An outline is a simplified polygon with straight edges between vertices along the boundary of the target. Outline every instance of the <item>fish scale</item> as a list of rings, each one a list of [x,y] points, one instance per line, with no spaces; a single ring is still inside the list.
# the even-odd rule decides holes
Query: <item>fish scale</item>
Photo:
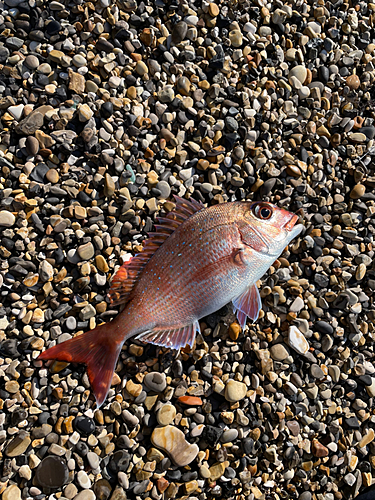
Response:
[[[113,321],[51,348],[41,354],[38,359],[58,359],[63,361],[85,363],[98,406],[102,404],[108,392],[118,357],[125,339],[135,336],[145,342],[177,349],[188,345],[193,346],[196,332],[200,330],[198,320],[216,311],[232,300],[240,325],[244,327],[247,317],[255,321],[262,306],[256,282],[263,275],[289,242],[301,232],[302,226],[295,226],[298,216],[265,202],[235,202],[212,206],[206,209],[197,202],[176,198],[176,209],[159,220],[155,231],[144,244],[144,250],[129,261],[121,266],[113,280],[109,296],[114,304],[125,304],[124,309]]]

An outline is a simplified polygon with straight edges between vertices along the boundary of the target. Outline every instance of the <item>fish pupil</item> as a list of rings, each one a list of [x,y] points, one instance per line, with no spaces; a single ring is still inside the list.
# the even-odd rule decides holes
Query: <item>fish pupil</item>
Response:
[[[271,213],[271,211],[267,208],[263,208],[260,210],[260,214],[262,218],[266,219],[270,217]]]

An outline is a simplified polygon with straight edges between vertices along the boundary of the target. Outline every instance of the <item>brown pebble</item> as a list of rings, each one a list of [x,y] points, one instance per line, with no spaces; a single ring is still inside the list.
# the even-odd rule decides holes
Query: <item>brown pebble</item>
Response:
[[[358,184],[354,186],[350,193],[350,198],[353,199],[359,199],[364,195],[365,191],[366,190],[364,185],[362,184]]]
[[[315,457],[322,458],[328,456],[329,452],[327,448],[318,441],[317,440],[313,440],[312,445],[312,452]]]
[[[208,8],[209,14],[213,17],[217,17],[219,15],[220,11],[218,5],[214,3],[210,3]]]
[[[58,182],[59,180],[59,175],[56,169],[51,169],[46,173],[46,177],[48,181],[54,184]]]
[[[346,78],[346,83],[351,90],[356,90],[359,88],[360,84],[360,80],[358,76],[356,75],[351,75]]]
[[[240,326],[237,322],[234,322],[230,324],[228,332],[229,332],[229,336],[231,339],[232,340],[237,340],[241,331],[241,327]]]
[[[33,136],[28,136],[26,140],[26,149],[27,153],[31,156],[35,156],[38,153],[39,149],[39,141]]]

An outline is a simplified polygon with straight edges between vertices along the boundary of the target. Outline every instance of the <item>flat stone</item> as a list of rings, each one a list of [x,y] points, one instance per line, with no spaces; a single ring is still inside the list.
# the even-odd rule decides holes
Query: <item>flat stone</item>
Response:
[[[196,397],[187,395],[185,396],[181,396],[178,398],[178,402],[189,406],[201,406],[203,403],[201,398],[200,397]]]
[[[44,122],[44,118],[41,112],[35,111],[30,114],[21,121],[16,127],[16,132],[19,134],[30,135],[34,135],[35,131],[41,128]]]
[[[362,448],[366,446],[372,442],[374,440],[375,436],[375,432],[371,427],[366,434],[367,435],[364,435],[359,443],[359,447]]]
[[[292,81],[293,83],[292,77],[295,77],[302,85],[306,79],[307,75],[307,70],[305,66],[301,65],[297,65],[289,70],[288,78],[291,85],[293,85]]]
[[[159,425],[165,426],[166,425],[172,424],[177,412],[175,407],[173,405],[169,404],[164,404],[158,411],[156,417]]]
[[[105,194],[106,197],[112,197],[115,192],[115,184],[111,176],[110,175],[106,173],[105,176],[104,194]]]
[[[67,481],[69,477],[69,471],[65,461],[63,458],[56,456],[46,456],[39,465],[36,471],[36,479],[39,485],[43,487],[52,488],[59,488],[64,485]]]
[[[85,489],[78,493],[73,499],[74,500],[96,500],[96,496],[94,492],[93,491],[89,489]]]
[[[270,347],[270,354],[272,359],[278,361],[282,361],[286,359],[289,355],[289,353],[285,347],[281,344],[277,344]]]
[[[87,243],[79,246],[77,250],[79,257],[83,260],[87,260],[91,259],[94,255],[95,251],[92,242]]]
[[[185,38],[187,33],[188,27],[186,22],[182,21],[181,21],[177,23],[176,23],[172,31],[172,40],[176,45],[182,42]]]
[[[306,339],[301,331],[296,327],[292,325],[289,329],[288,334],[288,343],[290,347],[300,354],[303,355],[307,353],[309,349],[309,345]]]
[[[2,496],[2,500],[21,500],[21,491],[18,487],[18,486],[13,484],[13,485],[8,486],[3,492]]]
[[[12,227],[15,223],[16,219],[14,215],[12,213],[5,210],[1,210],[3,211],[0,211],[0,226],[3,227]]]
[[[194,460],[200,450],[196,444],[189,444],[185,439],[183,432],[174,426],[168,425],[167,426],[155,428],[151,436],[151,441],[154,446],[163,450],[168,454],[175,465],[182,467],[188,465]]]
[[[20,104],[16,106],[10,106],[7,111],[15,118],[15,120],[19,121],[23,113],[24,108],[24,104]]]
[[[226,384],[225,389],[225,399],[230,402],[236,402],[242,400],[246,395],[247,391],[247,387],[244,383],[230,379],[229,379]]]
[[[31,156],[35,156],[38,153],[39,149],[39,141],[33,136],[28,136],[26,140],[26,149],[27,153]]]
[[[21,455],[25,453],[27,449],[31,442],[30,434],[25,431],[20,431],[10,442],[7,446],[5,450],[5,455],[8,457],[16,457]]]

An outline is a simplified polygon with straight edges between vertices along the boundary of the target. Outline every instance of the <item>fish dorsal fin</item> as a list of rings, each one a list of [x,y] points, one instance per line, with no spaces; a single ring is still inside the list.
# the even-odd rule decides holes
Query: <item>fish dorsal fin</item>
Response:
[[[137,254],[119,268],[112,281],[108,295],[112,305],[119,305],[123,304],[127,301],[137,279],[139,275],[149,260],[156,251],[173,232],[186,220],[192,215],[204,208],[203,204],[194,200],[188,200],[175,196],[176,207],[165,216],[156,219],[155,232],[148,234],[149,238],[144,241],[143,251]]]
[[[236,314],[242,330],[246,324],[247,316],[255,322],[257,319],[262,305],[261,300],[257,286],[253,284],[244,292],[237,298],[233,300],[234,311]]]
[[[198,321],[186,326],[174,328],[156,329],[142,333],[135,338],[145,342],[160,346],[175,349],[177,350],[188,345],[192,348],[194,344],[196,332],[200,333],[200,329]]]

